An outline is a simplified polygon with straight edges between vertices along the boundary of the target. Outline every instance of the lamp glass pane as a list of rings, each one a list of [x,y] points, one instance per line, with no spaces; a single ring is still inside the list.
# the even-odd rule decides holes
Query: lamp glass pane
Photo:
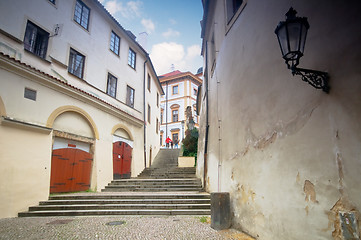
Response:
[[[299,52],[300,50],[300,45],[301,29],[302,26],[301,23],[295,22],[293,23],[289,23],[287,24],[288,30],[289,39],[290,49],[291,52]]]
[[[280,46],[282,52],[282,56],[285,56],[289,51],[288,46],[288,42],[286,29],[286,25],[282,25],[278,30],[277,35]]]
[[[300,51],[303,55],[304,51],[305,43],[306,42],[307,32],[308,30],[305,25],[302,24],[301,40],[300,45]]]

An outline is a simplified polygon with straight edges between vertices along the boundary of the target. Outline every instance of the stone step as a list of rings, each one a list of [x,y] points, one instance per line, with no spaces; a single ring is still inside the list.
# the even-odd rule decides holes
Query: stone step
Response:
[[[208,204],[210,203],[210,199],[205,199],[199,198],[201,199],[78,199],[72,200],[56,200],[42,201],[38,204],[42,206],[55,205],[89,205],[93,204],[95,205],[104,204],[102,205],[109,204]]]
[[[140,177],[154,177],[171,179],[178,178],[190,178],[194,177],[194,174],[175,174],[159,173],[151,173],[149,174],[141,174],[137,177],[139,178]]]
[[[177,178],[171,179],[141,179],[138,178],[134,179],[121,179],[113,180],[110,182],[121,183],[159,183],[169,183],[176,182],[174,183],[183,182],[183,183],[190,182],[201,182],[200,179],[196,178],[183,178],[175,179]]]
[[[130,188],[137,188],[141,187],[146,188],[160,188],[164,187],[167,188],[171,188],[186,187],[184,188],[191,187],[202,187],[202,184],[197,182],[193,183],[152,183],[154,184],[147,182],[149,183],[126,183],[128,184],[119,183],[113,182],[115,183],[109,183],[108,186],[112,186]]]
[[[40,211],[26,212],[22,212],[17,215],[20,217],[39,217],[62,216],[91,216],[120,215],[210,215],[210,209],[205,210],[201,209],[185,209],[163,210],[157,210],[147,209],[141,210],[135,209],[137,210],[73,210],[51,211]]]
[[[29,211],[48,211],[71,210],[114,210],[112,209],[119,210],[132,210],[136,209],[140,210],[147,209],[153,209],[162,210],[166,209],[170,210],[177,209],[209,209],[211,204],[153,204],[135,204],[96,204],[62,205],[42,205],[31,207],[30,206]]]
[[[80,200],[84,199],[91,200],[103,199],[106,200],[110,199],[112,200],[117,199],[115,200],[122,199],[205,199],[209,200],[211,196],[207,193],[169,193],[165,194],[161,193],[157,194],[151,194],[147,193],[147,194],[143,193],[139,194],[123,194],[125,193],[119,194],[110,194],[105,195],[100,193],[95,193],[97,194],[87,194],[81,195],[75,194],[53,195],[49,197],[49,200]]]
[[[204,189],[195,187],[193,188],[151,188],[120,188],[116,186],[106,186],[105,189],[100,190],[103,192],[136,192],[140,191],[145,192],[175,192],[179,191],[188,192],[200,192]]]

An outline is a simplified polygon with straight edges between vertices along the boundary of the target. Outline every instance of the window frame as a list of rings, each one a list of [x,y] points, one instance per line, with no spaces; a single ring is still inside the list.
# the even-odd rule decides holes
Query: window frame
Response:
[[[160,133],[159,132],[159,120],[160,119],[156,118],[156,134]]]
[[[109,48],[112,52],[118,56],[119,56],[120,48],[120,39],[119,35],[118,35],[113,31],[111,31],[110,45]],[[115,49],[116,45],[116,39],[118,44],[117,49]],[[112,48],[112,42],[115,42],[114,43]],[[113,40],[113,35],[114,37],[114,41]]]
[[[178,108],[176,109],[172,109],[172,122],[177,122],[179,121],[179,109]],[[175,114],[174,113],[176,110],[176,114],[177,118],[176,121],[174,121],[175,117],[174,119]]]
[[[117,77],[116,77],[110,73],[108,73],[107,82],[107,86],[106,93],[110,96],[114,98],[116,98],[117,92],[117,79],[118,81]],[[112,86],[110,84],[110,80],[115,80],[114,92],[114,96],[112,95],[111,90]]]
[[[128,55],[128,65],[135,70],[136,68],[136,53],[133,49],[129,48]]]
[[[172,131],[171,129],[172,141],[174,142],[179,141],[180,133],[180,131],[178,130],[174,130]],[[174,135],[176,135],[176,139],[175,141]]]
[[[159,93],[157,91],[157,106],[159,109],[159,102],[160,96],[159,98]]]
[[[27,99],[34,101],[36,101],[37,97],[37,90],[32,89],[27,87],[25,87],[24,90],[24,98]]]
[[[84,75],[85,63],[85,59],[86,59],[85,55],[82,54],[74,49],[70,47],[69,55],[68,70],[69,73],[81,79],[83,79]],[[79,76],[74,72],[78,71],[70,67],[74,64],[73,61],[74,61],[72,57],[73,54],[73,57],[75,53],[76,55],[75,59],[78,56],[83,57],[82,60],[81,76]]]
[[[226,30],[226,35],[228,32],[232,27],[234,23],[238,18],[240,14],[243,10],[245,7],[247,3],[247,0],[243,0],[242,2],[236,11],[235,11],[232,6],[232,9],[229,9],[229,5],[231,1],[233,5],[233,1],[236,1],[234,0],[225,0],[224,3],[225,14]],[[229,11],[231,10],[232,12],[232,16],[228,16],[230,15]]]
[[[160,124],[163,124],[164,113],[164,109],[161,109],[160,118]]]
[[[147,114],[147,119],[149,124],[151,124],[151,107],[148,103],[148,106],[147,111],[148,109]]]
[[[179,85],[173,85],[172,88],[172,95],[178,95],[179,93]],[[176,86],[177,90],[177,93],[174,93],[174,89]]]
[[[29,52],[43,59],[46,59],[49,41],[49,36],[50,36],[49,32],[46,31],[32,22],[28,20],[26,25],[24,37],[24,49]]]
[[[151,92],[151,78],[149,74],[147,76],[147,87],[149,92]]]
[[[89,31],[90,14],[91,10],[85,3],[80,0],[76,0],[74,10],[73,20],[79,25],[86,30]],[[84,21],[83,20],[85,15],[84,13],[84,9],[88,10],[86,22],[86,26],[83,25]],[[79,4],[81,8],[81,12],[77,11],[77,8],[78,4]],[[79,17],[76,13],[78,12],[80,15]]]
[[[128,106],[134,108],[135,92],[134,88],[133,88],[128,85],[127,86],[126,102],[127,107]],[[131,91],[134,94],[130,95]],[[133,96],[132,97],[132,98],[129,97]]]

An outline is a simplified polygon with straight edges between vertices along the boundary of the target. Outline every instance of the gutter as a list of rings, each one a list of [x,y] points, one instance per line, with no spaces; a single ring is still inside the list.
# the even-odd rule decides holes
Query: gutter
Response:
[[[205,63],[206,67],[204,73],[205,86],[206,104],[206,129],[205,136],[204,159],[204,173],[203,177],[204,181],[203,180],[204,184],[203,188],[206,189],[206,185],[207,185],[206,181],[207,177],[207,161],[208,145],[209,125],[209,112],[208,107],[209,109],[208,92],[208,48],[208,41],[206,41],[205,43],[206,59],[205,58],[206,65]]]
[[[147,123],[146,116],[146,92],[145,88],[146,76],[146,63],[148,62],[148,58],[147,58],[144,63],[144,70],[143,87],[143,111],[144,129],[144,168],[146,168],[146,135],[146,127]]]

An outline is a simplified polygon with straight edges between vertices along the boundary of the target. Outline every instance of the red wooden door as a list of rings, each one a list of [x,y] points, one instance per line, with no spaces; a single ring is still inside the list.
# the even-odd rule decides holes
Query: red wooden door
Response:
[[[123,143],[124,146],[122,162],[122,178],[130,178],[131,176],[131,166],[132,154],[132,150],[131,146],[126,143]]]
[[[50,193],[52,193],[82,191],[89,189],[90,185],[90,179],[92,163],[93,158],[91,154],[87,152],[83,151],[79,149],[68,148],[59,149],[53,150],[51,168]]]
[[[126,143],[119,141],[113,143],[113,178],[116,179],[126,178],[130,178],[131,174],[131,162],[132,156],[131,158],[132,152],[132,148]]]
[[[113,142],[113,179],[120,179],[121,177],[121,176],[122,160],[121,162],[123,151],[123,146],[122,142],[117,141],[119,142]]]
[[[90,187],[90,181],[92,162],[93,159],[91,154],[87,152],[83,151],[79,149],[75,149],[75,152],[73,166],[73,173],[72,178],[74,179],[70,182],[72,183],[71,187],[71,191],[85,191],[89,189]]]

